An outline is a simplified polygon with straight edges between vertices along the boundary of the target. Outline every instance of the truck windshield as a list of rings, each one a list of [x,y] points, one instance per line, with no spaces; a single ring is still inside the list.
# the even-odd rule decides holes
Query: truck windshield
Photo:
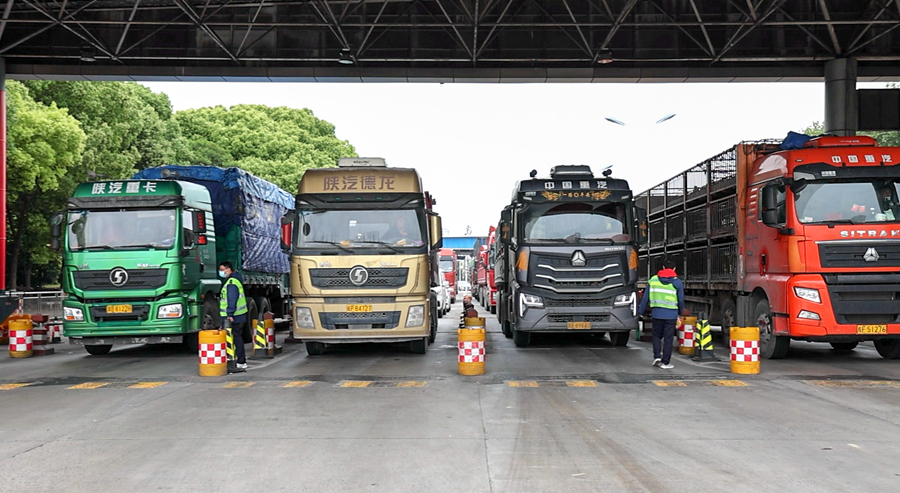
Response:
[[[900,202],[898,202],[898,182],[893,180],[871,179],[872,180],[830,182],[810,181],[807,186],[794,196],[798,221],[805,224],[840,222],[855,224],[877,222],[900,222]]]
[[[150,248],[169,249],[173,247],[175,242],[177,222],[177,211],[173,209],[164,210],[114,210],[92,211],[71,211],[68,215],[68,245],[71,250],[113,249],[134,248]]]
[[[440,262],[440,268],[441,272],[453,272],[453,261],[452,259],[448,260],[441,259]]]
[[[580,243],[601,240],[616,242],[630,242],[626,224],[626,206],[621,203],[604,203],[600,204],[584,203],[567,203],[557,205],[549,204],[530,207],[521,213],[520,220],[524,227],[524,241],[533,243],[554,242]]]
[[[411,209],[400,210],[326,210],[300,211],[298,232],[295,247],[321,249],[326,245],[351,251],[357,248],[377,248],[383,245],[397,251],[402,248],[421,247],[425,245],[425,221],[423,211]]]

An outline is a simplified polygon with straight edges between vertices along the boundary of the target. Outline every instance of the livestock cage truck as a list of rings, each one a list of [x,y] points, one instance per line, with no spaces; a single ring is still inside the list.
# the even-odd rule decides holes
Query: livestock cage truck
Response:
[[[829,342],[836,350],[853,350],[861,341],[872,341],[883,358],[900,358],[900,189],[900,148],[878,146],[872,138],[822,136],[791,146],[778,141],[742,142],[638,195],[635,202],[649,211],[649,246],[640,252],[641,280],[645,284],[667,257],[677,263],[677,271],[684,280],[688,304],[709,312],[711,323],[724,326],[723,335],[727,346],[729,326],[760,326],[760,353],[766,358],[782,358],[787,354],[791,341]]]
[[[520,347],[529,345],[532,333],[570,333],[575,332],[608,333],[614,346],[625,346],[637,324],[636,311],[637,303],[636,288],[638,265],[637,246],[643,231],[640,227],[643,210],[635,208],[631,191],[626,181],[610,177],[609,169],[599,178],[595,177],[588,166],[554,166],[548,179],[533,177],[516,183],[510,204],[503,209],[497,229],[497,259],[494,273],[500,296],[497,313],[504,334]]]
[[[438,250],[442,243],[440,217],[432,210],[433,199],[423,190],[420,177],[415,169],[389,168],[381,158],[340,158],[337,168],[308,169],[300,180],[295,210],[284,217],[283,243],[291,256],[291,287],[294,298],[294,335],[304,341],[309,355],[321,355],[328,344],[372,342],[382,343],[405,342],[414,353],[426,353],[428,343],[434,342],[437,326],[437,301],[431,288],[440,284],[437,266]]]
[[[56,214],[51,221],[55,247],[61,248],[63,259],[63,288],[68,296],[64,303],[64,331],[72,343],[82,344],[91,355],[107,354],[113,345],[141,343],[181,343],[195,351],[199,330],[220,327],[218,299],[222,281],[217,278],[218,262],[229,261],[243,276],[251,321],[268,310],[283,318],[289,314],[288,258],[281,250],[280,217],[294,205],[292,196],[275,185],[236,168],[225,169],[209,166],[164,166],[142,170],[133,179],[79,183],[64,212]],[[250,323],[241,329],[249,342]]]

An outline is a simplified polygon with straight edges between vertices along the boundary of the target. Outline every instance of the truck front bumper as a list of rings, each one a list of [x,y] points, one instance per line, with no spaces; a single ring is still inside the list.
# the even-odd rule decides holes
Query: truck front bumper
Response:
[[[324,298],[296,298],[293,305],[293,335],[305,342],[319,342],[331,344],[346,343],[383,342],[383,343],[413,341],[427,337],[431,330],[431,299],[416,297],[398,297],[392,302],[350,303]],[[416,307],[421,307],[421,325],[414,322],[414,326],[406,326],[417,317],[410,317],[410,310]],[[351,311],[351,307],[356,310],[364,311]]]
[[[167,336],[179,336],[179,343],[181,335],[199,330],[199,314],[195,313],[198,305],[189,305],[187,297],[176,296],[150,301],[143,300],[110,302],[86,300],[82,302],[72,298],[66,299],[63,303],[64,309],[80,310],[82,320],[64,319],[63,325],[64,335],[71,338],[97,338],[128,337],[141,338]],[[182,316],[177,318],[158,318],[160,306],[182,304]],[[108,305],[130,305],[132,313],[105,314]]]
[[[553,308],[527,308],[523,316],[516,315],[516,330],[527,332],[545,333],[562,332],[623,332],[637,329],[637,320],[630,306],[594,306],[592,307]],[[590,328],[574,328],[577,327],[584,327],[584,323],[590,323]]]

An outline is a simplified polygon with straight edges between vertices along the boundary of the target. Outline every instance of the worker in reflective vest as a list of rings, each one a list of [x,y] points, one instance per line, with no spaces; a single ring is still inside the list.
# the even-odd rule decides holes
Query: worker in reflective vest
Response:
[[[653,320],[652,338],[654,353],[653,366],[668,369],[674,368],[670,361],[676,324],[679,314],[685,315],[689,313],[685,307],[684,296],[684,287],[682,281],[676,277],[675,262],[667,259],[663,264],[663,269],[650,279],[638,309],[638,314],[643,314],[649,306]]]
[[[231,262],[224,261],[219,264],[219,276],[224,279],[222,290],[220,294],[220,316],[223,320],[227,319],[231,322],[235,351],[236,364],[239,371],[247,368],[244,343],[242,336],[242,329],[247,319],[248,307],[243,286],[243,280],[240,274],[234,271]]]

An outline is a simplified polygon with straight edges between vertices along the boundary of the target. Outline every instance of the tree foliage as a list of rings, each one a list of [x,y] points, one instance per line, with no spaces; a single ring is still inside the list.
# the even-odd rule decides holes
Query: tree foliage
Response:
[[[253,174],[270,181],[287,190],[295,190],[304,169],[334,166],[338,158],[356,156],[353,146],[337,138],[333,125],[314,116],[312,110],[283,107],[272,108],[259,105],[239,105],[229,108],[220,106],[180,111],[175,116],[187,145],[178,160],[187,164],[202,164],[222,166],[237,166]]]
[[[862,132],[858,134],[872,137],[878,142],[880,146],[887,147],[893,147],[900,146],[900,131],[881,131],[867,132]],[[810,126],[800,131],[806,135],[815,136],[820,135],[825,133],[824,126],[824,122],[814,121]]]

